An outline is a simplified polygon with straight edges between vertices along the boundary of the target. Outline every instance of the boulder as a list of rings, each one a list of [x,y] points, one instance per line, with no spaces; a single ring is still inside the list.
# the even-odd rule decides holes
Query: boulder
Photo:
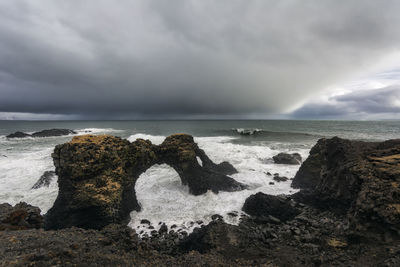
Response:
[[[76,132],[72,130],[66,129],[46,129],[48,130],[44,130],[37,132],[33,133],[32,136],[33,137],[45,137],[58,136],[62,136],[72,134],[76,134]]]
[[[247,198],[242,209],[244,211],[248,214],[255,217],[265,217],[272,216],[279,219],[281,221],[286,221],[292,219],[300,213],[298,209],[293,206],[290,200],[284,197],[270,195],[259,192]]]
[[[290,154],[286,153],[280,153],[274,156],[273,155],[273,159],[276,164],[285,164],[296,165],[301,164],[302,160],[301,155],[298,153],[294,153]]]
[[[108,135],[86,135],[74,137],[71,142],[56,146],[52,156],[58,177],[59,193],[53,206],[46,215],[46,229],[53,229],[63,228],[72,226],[99,229],[111,223],[126,223],[129,219],[129,213],[133,210],[140,211],[140,206],[136,198],[135,184],[139,176],[154,164],[168,164],[176,170],[180,177],[183,184],[188,185],[190,193],[197,195],[211,190],[215,192],[221,191],[232,191],[244,189],[246,186],[217,171],[220,165],[213,163],[197,145],[193,140],[193,136],[182,134],[169,136],[160,146],[153,145],[150,141],[139,139],[131,143],[127,140]],[[200,157],[203,162],[203,166],[199,165],[196,157]]]
[[[382,143],[354,141],[334,137],[330,139],[320,139],[311,150],[310,155],[300,168],[293,181],[291,186],[303,189],[294,196],[304,202],[308,201],[324,209],[334,209],[347,214],[351,228],[364,234],[374,232],[385,233],[389,231],[400,234],[400,140],[390,140]]]
[[[45,171],[41,177],[39,179],[32,187],[31,189],[37,189],[43,187],[49,187],[50,184],[53,178],[57,177],[56,176],[54,171]]]
[[[284,182],[290,179],[284,176],[279,176],[279,173],[278,175],[274,175],[273,180],[279,182]]]
[[[194,250],[201,253],[214,252],[219,253],[227,257],[236,258],[241,252],[241,246],[239,245],[244,238],[245,233],[241,232],[239,227],[234,225],[227,224],[220,220],[216,220],[205,226],[204,227],[195,229],[190,235],[182,240],[179,245],[182,251],[186,252]]]
[[[20,202],[14,206],[14,207],[7,203],[0,204],[0,231],[5,230],[23,230],[35,228],[37,229],[43,227],[43,218],[40,213],[41,212],[39,208],[29,205],[24,202]]]
[[[30,135],[26,133],[18,131],[17,132],[10,134],[5,137],[10,138],[20,138],[29,137]]]

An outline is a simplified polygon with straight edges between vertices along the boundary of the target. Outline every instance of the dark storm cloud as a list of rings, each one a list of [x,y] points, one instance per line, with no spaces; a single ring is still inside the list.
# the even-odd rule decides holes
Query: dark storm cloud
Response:
[[[397,114],[397,119],[400,115],[400,85],[385,87],[385,88],[361,91],[358,91],[330,98],[326,103],[309,103],[300,108],[292,113],[292,117],[305,118],[311,118],[309,117],[318,118],[342,118],[345,116],[352,118],[360,117],[361,114],[368,119],[368,115],[385,114]]]
[[[0,2],[0,112],[50,113],[55,114],[79,114],[85,117],[124,117],[137,116],[218,114],[224,115],[284,112],[324,87],[362,72],[382,58],[398,51],[400,39],[400,1],[250,1],[246,0],[224,1],[179,1],[67,1],[25,1],[13,0]]]

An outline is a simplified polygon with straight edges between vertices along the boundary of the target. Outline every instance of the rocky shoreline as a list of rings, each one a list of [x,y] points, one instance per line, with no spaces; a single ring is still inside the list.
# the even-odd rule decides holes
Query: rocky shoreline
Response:
[[[163,226],[151,236],[140,238],[134,230],[126,226],[126,217],[130,210],[141,208],[135,197],[134,185],[138,175],[155,163],[167,163],[177,171],[184,184],[188,184],[192,194],[200,194],[207,190],[222,191],[243,190],[247,187],[227,176],[236,170],[228,163],[215,164],[197,147],[191,136],[181,134],[168,137],[160,146],[155,146],[148,141],[139,139],[133,143],[111,136],[77,136],[71,142],[57,146],[53,155],[60,190],[58,199],[49,213],[42,217],[38,209],[26,204],[19,204],[14,207],[4,204],[0,206],[0,240],[0,266],[154,266],[400,266],[400,140],[391,140],[380,143],[353,141],[338,138],[320,139],[310,152],[310,156],[304,161],[292,182],[292,186],[301,190],[297,193],[289,196],[274,196],[258,193],[249,197],[242,208],[249,215],[241,217],[239,225],[226,224],[222,216],[215,216],[210,224],[197,228],[188,236]]]

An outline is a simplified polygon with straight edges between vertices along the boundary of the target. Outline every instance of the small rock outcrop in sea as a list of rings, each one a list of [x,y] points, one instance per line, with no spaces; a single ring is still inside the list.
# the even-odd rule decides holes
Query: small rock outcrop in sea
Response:
[[[36,207],[29,205],[24,202],[20,202],[13,207],[9,203],[0,204],[0,231],[5,230],[18,230],[33,229],[31,228],[37,229],[43,227],[43,218],[40,214],[40,209]]]
[[[310,150],[310,155],[301,166],[292,183],[293,187],[303,189],[294,196],[305,202],[309,202],[326,209],[335,208],[346,213],[352,229],[364,233],[385,233],[392,232],[400,234],[400,140],[391,140],[379,143],[370,142],[352,141],[335,137],[331,139],[320,139],[316,145]]]
[[[233,128],[235,129],[231,129],[233,130],[239,134],[242,135],[249,136],[254,135],[263,131],[260,129],[253,129],[237,128]]]
[[[290,154],[286,153],[280,153],[274,156],[273,155],[273,159],[276,164],[285,164],[296,165],[301,164],[302,160],[301,155],[298,153],[294,153]]]
[[[176,134],[166,138],[160,146],[153,145],[150,141],[139,139],[133,142],[109,135],[86,135],[74,137],[71,142],[56,146],[52,155],[58,177],[59,193],[54,205],[46,215],[46,229],[56,229],[74,226],[99,229],[108,224],[126,222],[129,218],[129,213],[133,210],[140,211],[140,206],[136,198],[135,187],[136,181],[140,175],[153,165],[166,163],[173,167],[179,175],[183,184],[188,185],[190,192],[195,195],[205,193],[208,189],[214,192],[223,191],[233,191],[245,189],[246,186],[225,175],[234,171],[234,167],[227,163],[223,163],[218,165],[212,162],[193,140],[192,136],[184,134]],[[203,166],[198,165],[197,156],[202,160]]]
[[[22,138],[32,136],[23,132],[17,131],[17,132],[10,134],[5,137],[10,138]]]
[[[39,179],[32,187],[31,189],[37,189],[43,187],[49,187],[49,186],[51,182],[56,176],[54,171],[45,171],[41,177]]]
[[[76,134],[76,132],[72,130],[66,129],[47,129],[49,130],[44,130],[37,132],[33,133],[32,136],[33,137],[45,137],[58,136],[62,136],[72,134]]]
[[[280,176],[279,174],[274,174],[273,180],[277,182],[284,182],[288,180],[290,179],[284,176]]]
[[[242,209],[244,211],[248,214],[252,216],[259,217],[265,217],[272,216],[282,221],[286,221],[292,219],[301,212],[293,206],[295,205],[289,199],[285,197],[269,195],[260,192],[247,198]]]
[[[77,134],[75,131],[67,129],[47,129],[49,130],[44,130],[37,132],[32,133],[34,134],[28,134],[23,132],[19,132],[19,131],[8,135],[5,137],[10,138],[15,138],[34,137],[45,137],[58,136],[62,136],[72,134]]]

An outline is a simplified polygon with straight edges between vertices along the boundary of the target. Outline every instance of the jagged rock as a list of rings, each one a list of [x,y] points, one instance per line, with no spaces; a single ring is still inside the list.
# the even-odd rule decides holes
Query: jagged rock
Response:
[[[204,193],[208,190],[217,191],[232,191],[244,189],[246,186],[215,170],[221,166],[213,163],[197,145],[190,135],[178,134],[169,137],[159,146],[154,145],[149,141],[139,139],[131,143],[126,140],[117,137],[106,135],[97,136],[91,135],[86,135],[74,137],[71,142],[56,146],[52,155],[58,177],[59,194],[53,206],[46,215],[46,229],[56,229],[74,226],[99,229],[110,223],[120,223],[129,221],[129,213],[133,210],[141,210],[136,198],[135,185],[137,178],[150,167],[155,164],[167,163],[177,171],[183,183],[189,186],[189,191],[196,195]],[[203,167],[196,161],[199,156],[203,162]],[[227,165],[223,164],[225,171]]]
[[[37,132],[36,132],[32,134],[32,137],[43,137],[60,136],[72,134],[76,134],[76,132],[72,130],[66,129],[47,129],[49,130],[44,130]]]
[[[41,177],[39,179],[32,187],[31,189],[37,189],[41,187],[48,187],[50,184],[52,180],[55,176],[55,172],[53,171],[45,171]]]
[[[157,149],[158,163],[166,163],[174,168],[179,175],[183,184],[188,184],[190,193],[197,195],[202,194],[210,190],[216,193],[219,191],[238,191],[246,188],[246,186],[225,175],[224,173],[231,173],[236,170],[232,167],[227,167],[228,163],[222,163],[218,166],[210,160],[204,152],[204,151],[200,149],[194,141],[192,136],[184,134],[177,134],[167,137],[165,140]],[[199,165],[197,158],[198,157],[203,161],[203,166]]]
[[[264,217],[272,216],[277,218],[282,221],[292,220],[300,212],[296,208],[292,206],[289,199],[282,197],[278,196],[268,195],[260,192],[247,198],[242,209],[244,211],[248,214],[254,216],[259,217],[263,216]]]
[[[286,153],[280,153],[274,156],[273,155],[273,159],[276,164],[285,164],[296,165],[301,164],[302,160],[301,155],[298,153],[294,153],[290,154]]]
[[[146,224],[151,225],[151,222],[150,221],[146,219],[143,219],[139,222],[142,224]]]
[[[290,179],[284,176],[274,175],[273,180],[277,181],[278,182],[283,182],[288,180]]]
[[[5,137],[10,138],[20,138],[29,137],[30,135],[26,133],[18,131],[17,132],[10,134]]]
[[[327,209],[334,208],[346,213],[351,224],[352,229],[365,234],[373,232],[384,233],[389,231],[400,232],[400,140],[391,140],[381,143],[344,140],[336,137],[331,139],[320,139],[316,145],[310,150],[310,155],[300,168],[293,181],[291,186],[303,189],[294,196],[304,202],[311,202],[319,207]]]
[[[165,223],[163,223],[160,228],[158,232],[159,234],[163,234],[168,232],[168,228]]]
[[[24,202],[20,202],[14,206],[14,207],[7,203],[0,204],[0,231],[5,230],[22,230],[35,228],[37,229],[43,227],[43,218],[40,214],[40,209],[36,207],[29,205]]]

